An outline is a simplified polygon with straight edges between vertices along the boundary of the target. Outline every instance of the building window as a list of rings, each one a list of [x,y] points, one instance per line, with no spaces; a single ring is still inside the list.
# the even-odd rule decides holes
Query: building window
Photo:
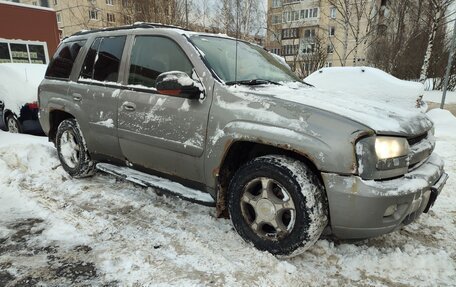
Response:
[[[33,1],[32,4],[32,5],[37,6],[38,5],[37,1]]]
[[[307,43],[309,44],[304,44],[302,50],[300,51],[304,54],[311,54],[315,52],[315,44],[311,43]]]
[[[56,0],[53,1],[54,6],[57,5],[58,5],[58,1]]]
[[[282,32],[282,39],[298,38],[298,28],[292,28],[288,29],[283,29]]]
[[[332,67],[332,62],[326,62],[325,65],[325,67]]]
[[[329,36],[331,37],[335,36],[335,27],[333,26],[332,25],[329,29]]]
[[[92,20],[97,20],[98,18],[98,11],[94,9],[93,9],[89,11],[89,19]]]
[[[283,13],[283,22],[285,22],[298,21],[300,17],[299,11],[288,11]]]
[[[275,54],[277,55],[280,55],[281,51],[281,49],[279,48],[272,48],[271,47],[270,52]]]
[[[299,49],[299,45],[284,45],[282,48],[283,55],[295,55]]]
[[[110,22],[115,22],[115,15],[111,13],[107,13],[107,21]]]
[[[306,29],[304,32],[304,38],[314,38],[315,36],[315,29]]]
[[[336,7],[331,7],[330,10],[330,18],[335,19],[336,17]]]
[[[332,54],[334,51],[334,46],[331,42],[330,44],[328,44],[327,48],[327,52],[328,54]]]
[[[311,9],[306,9],[300,10],[300,18],[303,19],[307,19],[318,18],[318,14],[319,8],[309,8]]]
[[[113,3],[113,0],[106,0],[106,4],[109,5],[111,5],[112,7]]]
[[[282,18],[280,14],[275,14],[277,15],[272,15],[272,24],[278,24],[282,22],[282,20],[281,22]]]
[[[304,0],[283,0],[283,4],[290,4],[302,2]]]
[[[282,0],[272,0],[272,8],[277,8],[282,6]]]
[[[61,14],[59,13],[56,14],[57,22],[57,23],[61,23]]]

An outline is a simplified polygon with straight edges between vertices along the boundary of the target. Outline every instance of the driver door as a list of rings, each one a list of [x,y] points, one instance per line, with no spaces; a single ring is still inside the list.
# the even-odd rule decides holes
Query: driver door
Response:
[[[209,100],[192,100],[177,96],[161,95],[154,89],[157,76],[164,72],[173,71],[182,71],[190,75],[194,74],[192,64],[182,49],[172,39],[161,36],[139,35],[135,38],[131,52],[128,70],[127,89],[123,90],[119,96],[118,115],[118,133],[121,150],[125,158],[131,163],[166,174],[179,176],[189,180],[201,182],[203,178],[201,157],[203,153],[206,139],[206,133],[210,104]]]

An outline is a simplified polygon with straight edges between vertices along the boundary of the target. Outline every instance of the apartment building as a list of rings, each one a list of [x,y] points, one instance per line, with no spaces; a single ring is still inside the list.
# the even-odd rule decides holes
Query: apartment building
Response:
[[[53,8],[56,12],[56,16],[61,38],[69,36],[81,30],[89,30],[128,24],[132,24],[138,21],[151,22],[170,23],[173,19],[175,0],[73,0],[20,0],[21,3],[47,7]]]
[[[268,0],[267,32],[265,46],[272,52],[284,57],[293,70],[303,77],[322,67],[341,66],[353,66],[366,65],[366,55],[370,41],[377,31],[380,12],[386,1],[374,0],[351,0],[345,1],[323,0]]]
[[[56,16],[61,38],[71,35],[81,30],[89,30],[118,25],[124,22],[120,11],[122,11],[120,0],[37,0],[20,0],[21,3],[48,7],[53,8],[56,12]]]

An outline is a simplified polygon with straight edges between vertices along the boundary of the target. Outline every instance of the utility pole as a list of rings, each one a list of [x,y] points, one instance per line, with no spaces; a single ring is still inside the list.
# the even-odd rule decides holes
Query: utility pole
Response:
[[[450,47],[448,64],[447,65],[445,77],[444,82],[443,93],[441,102],[440,109],[444,109],[445,100],[447,92],[452,63],[453,61],[453,57],[455,52],[456,46],[456,19],[454,19],[453,37],[452,38]]]
[[[185,0],[185,6],[186,22],[186,27],[188,30],[189,25],[188,16],[188,0]]]

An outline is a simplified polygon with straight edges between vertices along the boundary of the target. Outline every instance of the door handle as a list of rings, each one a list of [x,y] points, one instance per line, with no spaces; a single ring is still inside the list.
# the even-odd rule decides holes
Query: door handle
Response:
[[[82,95],[77,93],[73,93],[72,96],[73,96],[73,100],[76,101],[81,101],[82,99]]]
[[[123,106],[122,104],[124,110],[129,111],[135,111],[136,107],[137,106],[133,103],[129,102],[125,102],[124,104],[123,102]]]

